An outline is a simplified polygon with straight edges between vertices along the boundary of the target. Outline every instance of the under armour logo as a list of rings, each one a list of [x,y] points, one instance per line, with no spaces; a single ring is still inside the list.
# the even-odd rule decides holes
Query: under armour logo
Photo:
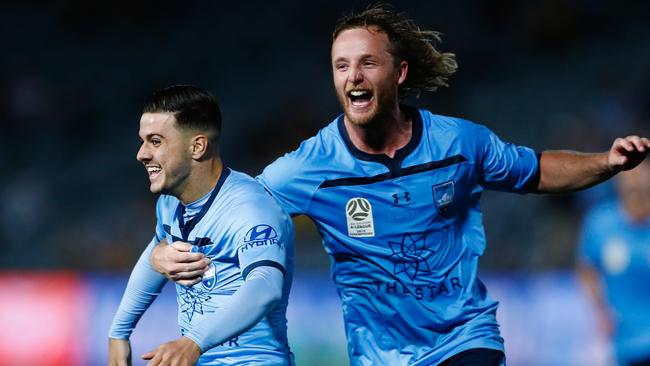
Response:
[[[396,193],[392,195],[392,196],[394,200],[394,204],[398,204],[400,203],[400,199],[404,199],[405,202],[409,202],[411,200],[410,196],[410,192],[407,191],[402,194],[404,195],[400,195]]]

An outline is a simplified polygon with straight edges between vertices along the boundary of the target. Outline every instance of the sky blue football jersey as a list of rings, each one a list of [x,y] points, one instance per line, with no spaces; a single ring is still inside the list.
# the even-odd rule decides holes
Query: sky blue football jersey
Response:
[[[616,326],[615,337],[615,345],[617,356],[622,365],[636,359],[650,358],[650,219],[640,223],[633,223],[627,216],[618,201],[611,201],[592,208],[585,216],[580,247],[579,258],[596,269],[600,275],[607,303],[610,305]]]
[[[184,207],[174,196],[161,195],[156,206],[157,221],[156,230],[156,241],[165,239],[170,243],[180,240],[193,244],[193,251],[202,252],[213,261],[201,282],[189,287],[176,284],[178,307],[178,321],[181,328],[181,333],[185,334],[202,321],[211,313],[216,312],[243,283],[248,273],[254,268],[260,266],[276,267],[284,273],[283,299],[261,320],[248,331],[203,353],[199,360],[198,365],[262,364],[267,365],[288,365],[292,363],[287,338],[286,310],[294,266],[294,236],[291,220],[261,185],[247,175],[225,168],[215,188],[199,212],[188,222],[183,221]]]
[[[342,302],[351,365],[432,365],[470,348],[504,349],[496,318],[497,302],[488,297],[485,286],[477,277],[478,261],[486,246],[479,199],[484,188],[523,193],[538,181],[538,157],[531,149],[503,142],[484,126],[459,119],[431,114],[427,111],[404,107],[413,119],[412,140],[391,158],[362,152],[352,145],[341,115],[313,137],[303,142],[297,150],[280,158],[266,168],[258,178],[291,215],[305,214],[314,221],[323,238],[323,246],[331,258],[331,271]]]

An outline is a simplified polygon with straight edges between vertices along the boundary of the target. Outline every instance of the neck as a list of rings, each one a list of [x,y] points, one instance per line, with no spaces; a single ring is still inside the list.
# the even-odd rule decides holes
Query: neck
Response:
[[[358,150],[371,154],[384,154],[392,158],[394,157],[396,152],[408,144],[412,136],[412,120],[398,105],[388,113],[378,116],[373,120],[361,125],[350,122],[347,117],[344,117],[345,126],[352,142]]]
[[[193,169],[188,181],[181,194],[177,198],[185,205],[189,204],[203,197],[215,187],[223,171],[223,165],[220,158],[215,158],[205,161],[197,162]]]

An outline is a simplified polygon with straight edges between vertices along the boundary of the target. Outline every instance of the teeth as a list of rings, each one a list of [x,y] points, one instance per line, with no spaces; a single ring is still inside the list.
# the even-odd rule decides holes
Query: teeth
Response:
[[[161,169],[158,167],[148,167],[146,168],[149,173],[155,173],[160,171]]]
[[[351,95],[355,97],[359,97],[369,93],[366,91],[358,90],[354,90],[350,92],[350,96]]]

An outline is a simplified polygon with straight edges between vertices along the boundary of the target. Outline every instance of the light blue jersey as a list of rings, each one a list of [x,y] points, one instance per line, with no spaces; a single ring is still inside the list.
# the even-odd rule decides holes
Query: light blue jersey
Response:
[[[175,197],[164,195],[159,196],[156,208],[157,221],[155,243],[164,239],[169,243],[183,241],[191,243],[194,251],[202,252],[212,261],[210,269],[203,275],[202,281],[190,287],[176,285],[178,308],[178,320],[182,334],[197,342],[203,352],[197,365],[244,365],[248,364],[279,365],[292,365],[292,359],[287,340],[286,308],[293,275],[294,257],[294,240],[291,219],[282,210],[264,188],[249,176],[225,168],[215,188],[205,197],[186,207]],[[210,344],[210,328],[223,327],[215,318],[243,284],[250,272],[261,267],[274,267],[283,273],[282,299],[274,305],[266,315],[248,330],[238,336],[206,349],[204,344]],[[150,268],[148,261],[150,251],[145,251],[135,268],[113,324],[110,337],[120,339],[127,339],[141,314],[152,301],[165,279]],[[251,298],[246,303],[254,303],[255,299]]]
[[[486,246],[479,199],[484,188],[524,193],[538,178],[538,159],[531,149],[504,143],[485,127],[459,119],[435,115],[427,111],[405,107],[414,120],[411,143],[398,151],[393,159],[383,155],[371,155],[358,150],[351,142],[340,116],[293,152],[281,157],[265,169],[258,178],[291,215],[305,214],[314,220],[323,238],[323,244],[332,261],[331,269],[342,303],[351,365],[433,365],[467,349],[484,348],[503,350],[503,343],[495,316],[498,303],[488,298],[484,284],[477,278],[478,261]]]
[[[606,300],[611,308],[616,326],[615,337],[615,345],[617,356],[621,365],[626,365],[633,361],[643,359],[650,360],[650,220],[640,223],[633,223],[626,215],[619,202],[611,201],[595,207],[585,217],[580,248],[580,260],[594,267],[600,274]]]

